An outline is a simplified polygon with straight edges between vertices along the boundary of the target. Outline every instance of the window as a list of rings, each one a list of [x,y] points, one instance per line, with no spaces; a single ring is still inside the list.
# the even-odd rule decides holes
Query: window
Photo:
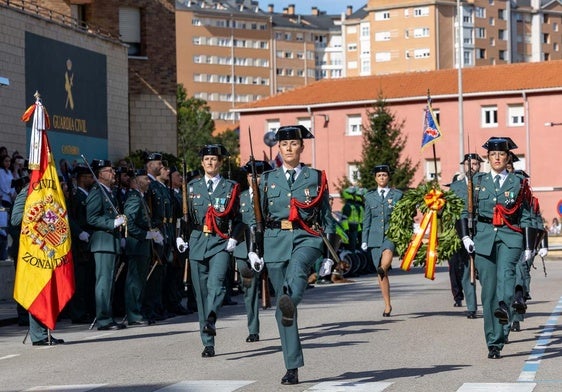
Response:
[[[505,20],[505,16],[506,12],[504,9],[499,9],[498,12],[498,19],[501,20]]]
[[[414,31],[414,37],[416,38],[425,37],[429,37],[430,33],[430,29],[428,28],[415,28]]]
[[[347,135],[350,136],[357,136],[362,134],[362,120],[361,115],[349,115],[347,118]]]
[[[361,37],[366,38],[364,37],[369,37],[370,33],[369,25],[362,25],[361,28]]]
[[[499,60],[506,60],[506,51],[504,50],[499,50],[498,52],[498,56]]]
[[[128,45],[128,56],[137,56],[141,55],[141,12],[139,8],[129,7],[119,7],[119,32],[122,41]]]
[[[390,12],[388,11],[379,11],[375,13],[375,21],[391,20],[390,19]]]
[[[352,184],[356,184],[359,179],[360,181],[360,173],[357,164],[348,163],[348,167],[347,174],[348,177],[352,183]]]
[[[476,52],[476,58],[479,59],[485,59],[486,57],[486,49],[477,49]]]
[[[498,39],[501,40],[505,40],[506,38],[505,30],[501,29],[499,29],[498,32]]]
[[[428,16],[429,14],[429,8],[427,7],[421,7],[417,8],[414,8],[414,15],[415,17]]]
[[[280,120],[276,119],[272,119],[274,120],[267,120],[266,122],[266,126],[265,133],[270,132],[275,132],[279,129],[280,125]]]
[[[391,53],[389,52],[377,52],[375,55],[375,61],[378,62],[386,62],[391,60]]]
[[[357,49],[357,45],[356,43],[352,43],[348,45],[348,51],[356,51]]]
[[[485,18],[486,16],[486,9],[483,7],[475,7],[475,11],[474,13],[476,18]]]
[[[486,32],[485,28],[476,28],[475,30],[475,34],[476,38],[481,39],[487,38],[486,37]]]
[[[422,58],[426,58],[430,57],[430,49],[418,49],[414,50],[414,58],[418,59]]]
[[[375,33],[375,41],[386,41],[390,40],[390,33],[389,31],[385,31],[383,32],[379,32]]]
[[[508,108],[508,126],[523,126],[524,124],[524,109],[523,105],[509,105]]]
[[[497,112],[497,106],[485,106],[481,108],[481,126],[485,128],[497,127],[498,125]]]
[[[436,175],[435,171],[437,166],[437,173],[438,179],[442,178],[441,177],[441,164],[440,159],[435,160],[433,159],[427,159],[426,158],[424,168],[425,166],[425,174],[426,180],[431,181],[435,179]]]
[[[546,34],[543,34],[543,43],[548,44],[550,43],[550,35],[548,33],[544,33]]]
[[[361,62],[361,74],[364,75],[366,74],[369,75],[371,71],[371,64],[370,59],[362,59]]]

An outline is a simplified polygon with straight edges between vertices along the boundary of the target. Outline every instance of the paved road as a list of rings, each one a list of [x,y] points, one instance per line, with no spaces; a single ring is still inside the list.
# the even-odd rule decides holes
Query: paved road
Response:
[[[559,317],[562,312],[562,259],[548,262],[548,278],[538,269],[532,272],[532,300],[521,332],[512,334],[500,360],[489,360],[483,336],[483,321],[481,317],[475,320],[466,319],[463,309],[453,308],[446,267],[439,267],[434,282],[425,279],[421,270],[399,271],[396,262],[391,278],[393,305],[392,318],[382,318],[383,304],[373,274],[354,278],[354,283],[320,286],[308,291],[298,313],[306,364],[300,371],[300,385],[280,386],[284,368],[272,309],[261,313],[261,342],[246,343],[245,316],[241,298],[235,297],[239,305],[224,307],[217,324],[216,357],[203,360],[195,315],[173,318],[153,326],[132,328],[114,332],[92,330],[62,321],[53,335],[67,341],[66,345],[40,348],[21,343],[26,329],[13,325],[0,327],[0,391],[40,390],[63,391],[164,391],[168,392],[191,391],[247,392],[280,391],[463,391],[536,391],[562,391],[562,334]]]

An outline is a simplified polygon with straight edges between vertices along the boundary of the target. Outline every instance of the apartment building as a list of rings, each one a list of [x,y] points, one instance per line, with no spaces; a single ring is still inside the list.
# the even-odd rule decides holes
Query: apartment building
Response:
[[[312,7],[310,15],[296,14],[294,4],[276,13],[272,4],[264,11],[259,8],[256,0],[227,0],[222,2],[205,0],[177,0],[176,5],[176,34],[178,82],[184,85],[189,95],[207,101],[218,131],[237,128],[238,114],[232,111],[237,105],[258,100],[274,94],[303,86],[322,78],[344,77],[343,64],[343,52],[341,40],[341,15],[327,15],[316,7]]]

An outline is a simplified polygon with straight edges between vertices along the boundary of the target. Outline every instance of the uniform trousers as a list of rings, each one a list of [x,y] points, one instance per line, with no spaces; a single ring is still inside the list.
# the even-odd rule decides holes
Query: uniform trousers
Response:
[[[503,301],[510,310],[514,295],[516,266],[522,251],[522,247],[509,247],[500,240],[496,240],[493,245],[490,256],[482,255],[477,253],[475,259],[475,265],[479,273],[479,278],[482,288],[481,295],[485,337],[488,348],[495,347],[502,349],[505,341],[505,335],[503,325],[499,324],[499,319],[494,316],[494,310],[499,307],[499,302]]]
[[[103,327],[113,322],[112,303],[112,293],[114,281],[114,276],[116,261],[118,257],[115,253],[105,252],[94,252],[95,263],[96,267],[96,282],[95,291],[96,315],[98,326]]]
[[[245,307],[247,314],[247,325],[249,334],[259,334],[260,330],[259,317],[259,303],[260,298],[258,294],[261,281],[260,280],[259,274],[254,272],[249,287],[242,286]],[[237,258],[236,262],[238,266],[238,270],[246,269],[248,268],[246,260]]]
[[[198,309],[198,317],[200,325],[200,333],[202,342],[204,346],[214,346],[214,336],[210,336],[202,332],[204,325],[209,318],[214,322],[223,303],[226,292],[225,283],[225,279],[231,255],[225,251],[220,251],[214,255],[203,260],[190,260],[191,275]]]
[[[146,284],[146,280],[150,267],[150,252],[145,255],[133,255],[129,256],[127,274],[125,284],[125,305],[128,323],[139,321],[143,319],[142,308],[142,300],[144,293]]]
[[[282,294],[287,294],[291,299],[295,307],[295,311],[293,324],[288,327],[282,325],[282,315],[278,306],[275,314],[277,322],[286,369],[294,369],[304,366],[304,361],[298,328],[298,320],[296,308],[303,298],[304,293],[308,284],[308,275],[314,263],[321,255],[320,249],[309,247],[298,247],[293,250],[290,260],[279,262],[267,262],[268,273],[273,286],[278,300]]]

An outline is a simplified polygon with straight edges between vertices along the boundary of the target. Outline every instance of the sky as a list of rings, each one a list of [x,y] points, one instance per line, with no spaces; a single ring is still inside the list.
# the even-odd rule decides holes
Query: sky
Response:
[[[273,3],[274,7],[274,12],[282,12],[284,8],[291,4],[295,5],[295,13],[300,14],[311,14],[311,8],[315,6],[321,11],[326,11],[327,14],[339,14],[346,11],[348,5],[352,5],[354,12],[367,4],[368,0],[259,0],[259,6],[263,11],[267,11],[268,5]]]

